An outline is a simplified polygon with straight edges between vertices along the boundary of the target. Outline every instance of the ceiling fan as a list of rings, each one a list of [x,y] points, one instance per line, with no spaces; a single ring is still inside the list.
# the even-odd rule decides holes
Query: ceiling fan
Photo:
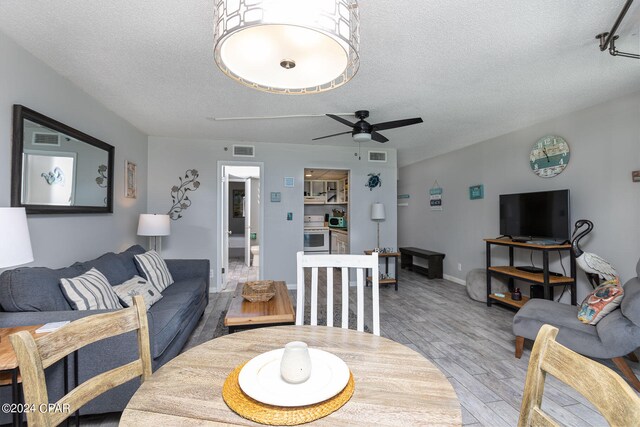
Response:
[[[379,123],[375,124],[371,124],[365,120],[369,115],[369,111],[365,110],[360,110],[355,112],[355,117],[359,119],[355,124],[334,114],[325,114],[329,117],[352,128],[352,130],[312,139],[317,140],[351,133],[354,141],[359,143],[372,140],[383,143],[390,140],[377,131],[387,130],[421,123],[423,123],[423,118],[417,118],[405,119]]]

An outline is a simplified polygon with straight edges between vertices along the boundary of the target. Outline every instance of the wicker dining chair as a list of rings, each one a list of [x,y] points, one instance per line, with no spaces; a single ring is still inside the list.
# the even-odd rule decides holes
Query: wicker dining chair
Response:
[[[619,375],[609,368],[577,353],[560,344],[555,340],[559,329],[545,323],[540,329],[531,353],[525,384],[518,427],[537,426],[560,426],[541,409],[545,378],[548,373],[575,389],[588,399],[612,426],[625,426],[636,425],[640,420],[640,399],[635,392]]]
[[[35,338],[29,332],[23,331],[8,336],[16,354],[22,379],[25,404],[37,408],[46,408],[50,403],[47,389],[44,369],[79,349],[100,340],[137,330],[139,358],[129,363],[107,371],[85,381],[53,404],[55,408],[62,408],[62,410],[37,410],[27,412],[28,425],[35,427],[46,427],[58,425],[81,407],[99,395],[132,379],[140,377],[142,381],[150,377],[152,372],[149,335],[145,304],[142,296],[134,296],[132,307],[112,312],[93,315],[74,321],[51,333]]]
[[[327,326],[333,326],[333,306],[334,268],[340,268],[342,275],[342,299],[341,324],[342,328],[348,329],[349,317],[349,269],[356,269],[356,292],[357,296],[356,325],[358,331],[364,331],[364,290],[366,278],[365,273],[366,269],[371,269],[372,295],[372,323],[373,334],[380,336],[379,305],[379,276],[378,253],[373,253],[369,255],[344,255],[306,254],[297,252],[297,292],[296,325],[304,325],[305,299],[305,268],[311,268],[311,281],[310,324],[314,326],[318,324],[318,274],[319,268],[326,268]]]

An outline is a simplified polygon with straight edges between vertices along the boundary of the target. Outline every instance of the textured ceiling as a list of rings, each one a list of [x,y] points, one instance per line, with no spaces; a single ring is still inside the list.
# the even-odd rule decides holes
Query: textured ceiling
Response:
[[[400,166],[440,154],[640,89],[640,60],[613,57],[598,51],[595,33],[609,30],[625,1],[621,0],[517,0],[469,1],[429,0],[361,1],[361,67],[352,82],[331,92],[307,96],[287,96],[264,93],[246,88],[224,76],[213,63],[213,0],[58,0],[54,1],[2,0],[0,4],[0,30],[95,98],[149,135],[308,144],[313,137],[349,130],[330,118],[315,118],[241,122],[213,122],[205,118],[216,117],[338,112],[370,109],[372,123],[421,115],[424,124],[383,132],[391,141],[385,145],[397,148]],[[638,38],[638,7],[636,3],[623,23],[618,49],[639,52]],[[349,135],[313,143],[355,146]],[[373,141],[364,145],[384,148]]]

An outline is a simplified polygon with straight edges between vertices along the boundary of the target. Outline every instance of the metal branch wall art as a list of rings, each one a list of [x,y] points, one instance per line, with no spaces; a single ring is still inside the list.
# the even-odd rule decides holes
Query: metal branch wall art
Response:
[[[186,171],[184,177],[179,177],[180,185],[173,186],[171,190],[171,194],[173,205],[169,211],[168,214],[172,220],[179,220],[182,216],[182,211],[186,210],[191,205],[191,201],[188,196],[188,192],[197,190],[201,184],[197,179],[199,175],[197,169],[191,169]]]
[[[98,168],[98,175],[99,175],[95,180],[98,186],[102,188],[106,188],[107,186],[107,166],[105,165],[100,165]]]

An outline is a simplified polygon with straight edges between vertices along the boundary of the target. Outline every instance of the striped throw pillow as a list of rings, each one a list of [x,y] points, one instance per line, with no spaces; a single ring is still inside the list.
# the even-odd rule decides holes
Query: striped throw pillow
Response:
[[[135,255],[135,259],[138,266],[139,270],[153,287],[159,292],[161,292],[174,282],[166,263],[156,251],[152,250],[143,254]]]
[[[60,278],[60,285],[63,292],[72,307],[76,310],[90,310],[113,309],[119,309],[123,308],[119,301],[118,297],[112,288],[107,279],[101,272],[94,268],[79,276],[72,278]]]

